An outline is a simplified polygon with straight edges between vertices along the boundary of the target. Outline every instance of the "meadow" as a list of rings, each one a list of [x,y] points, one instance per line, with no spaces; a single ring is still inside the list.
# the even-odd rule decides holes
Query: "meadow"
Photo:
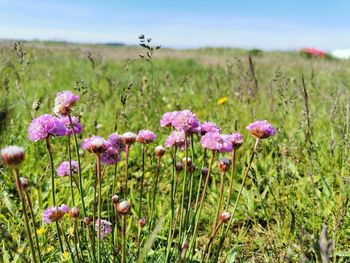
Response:
[[[33,262],[23,216],[27,213],[31,223],[34,215],[35,228],[30,224],[31,234],[36,231],[42,262],[180,262],[350,262],[350,232],[349,207],[350,179],[349,110],[350,62],[327,58],[320,59],[307,57],[295,52],[263,52],[224,48],[207,48],[192,50],[177,50],[158,48],[113,46],[31,42],[16,44],[12,42],[0,42],[0,149],[14,144],[24,148],[25,158],[19,169],[20,176],[28,179],[29,185],[26,191],[32,204],[33,211],[23,211],[14,176],[10,168],[0,163],[0,240],[1,262]],[[205,121],[215,122],[224,134],[243,133],[243,145],[235,150],[234,178],[230,183],[232,165],[225,174],[220,169],[220,158],[232,159],[231,153],[212,153],[201,146],[201,134],[191,134],[191,145],[185,149],[165,148],[164,156],[157,158],[154,147],[163,145],[172,129],[159,125],[164,113],[187,109],[193,111],[201,123]],[[80,97],[72,109],[72,116],[78,117],[84,131],[77,135],[77,148],[71,135],[69,148],[67,136],[51,136],[50,142],[53,158],[53,166],[44,140],[34,142],[28,139],[28,128],[32,120],[44,114],[53,114],[56,93],[68,90]],[[151,144],[134,143],[130,146],[127,166],[124,151],[117,165],[97,165],[95,155],[79,147],[84,139],[96,135],[106,138],[113,133],[139,132],[148,129],[158,136]],[[56,169],[61,162],[77,158],[77,152],[81,160],[82,187],[87,214],[91,220],[97,213],[96,189],[102,190],[101,217],[111,222],[113,231],[102,239],[94,238],[92,247],[88,237],[96,236],[95,225],[82,223],[84,218],[79,181],[76,187],[68,177],[57,176]],[[52,206],[52,167],[54,174],[56,204],[73,207],[73,199],[80,212],[76,218],[68,213],[60,219],[62,239],[61,250],[55,224],[46,224],[42,218],[44,210]],[[274,136],[262,139],[254,150],[256,139],[245,127],[257,120],[268,120],[276,130]],[[230,223],[224,222],[213,237],[213,227],[221,194],[221,178],[223,174],[224,180],[223,205],[231,215]],[[209,166],[211,170],[198,223],[198,230],[194,233],[198,212],[197,196],[202,196],[204,179],[202,168]],[[130,210],[125,216],[118,209],[122,199],[129,200]],[[125,223],[125,259],[121,247],[124,219]],[[174,177],[178,179],[177,192],[173,193]],[[102,176],[101,188],[97,187],[97,174]],[[128,173],[128,189],[124,189],[125,173]],[[39,263],[38,247],[33,240],[37,259]],[[175,166],[184,159],[181,170]],[[116,193],[120,200],[111,200]],[[191,158],[191,162],[186,162],[186,156]],[[233,190],[229,196],[231,182]],[[169,244],[169,233],[173,241]]]

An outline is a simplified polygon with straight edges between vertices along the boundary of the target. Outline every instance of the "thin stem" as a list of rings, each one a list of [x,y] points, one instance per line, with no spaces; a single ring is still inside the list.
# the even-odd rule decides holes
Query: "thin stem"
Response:
[[[54,164],[52,152],[52,149],[50,143],[50,136],[46,137],[46,144],[49,155],[50,160],[51,172],[51,176],[52,194],[52,198],[53,206],[56,206],[55,191],[55,185],[54,176],[55,178]],[[64,252],[63,247],[62,241],[60,233],[59,228],[57,221],[56,222],[56,230],[58,237],[60,245],[61,250],[62,254]]]
[[[79,262],[80,262],[80,258],[79,253],[77,241],[78,237],[77,224],[76,219],[74,219],[73,226],[74,229],[73,230],[74,234],[73,239],[75,250],[78,261]]]
[[[33,242],[30,228],[29,221],[25,205],[25,202],[21,186],[20,181],[18,168],[13,168],[13,172],[15,176],[16,184],[16,185],[20,199],[22,205],[22,209],[23,211],[25,224],[26,228],[27,236],[30,246],[33,262],[35,263],[37,262],[34,245]]]
[[[125,183],[124,189],[123,193],[124,191],[124,199],[127,199],[128,191],[128,167],[129,151],[130,147],[127,143],[126,145],[125,156],[125,179],[123,180],[125,180],[124,184]]]
[[[196,238],[199,220],[200,219],[201,211],[203,206],[206,190],[211,172],[211,170],[214,160],[215,155],[215,151],[212,151],[212,155],[210,160],[208,169],[208,173],[206,177],[204,186],[200,202],[198,209],[197,215],[195,223],[193,235],[190,244],[189,249],[190,253],[191,253],[195,245]]]
[[[69,163],[70,180],[70,185],[71,195],[73,206],[75,206],[74,196],[73,185],[73,181],[72,164],[71,148],[70,139],[70,135],[68,135],[68,147]]]
[[[61,231],[63,235],[65,241],[68,249],[69,251],[70,256],[73,263],[75,262],[72,250],[71,249],[70,245],[67,238],[63,228],[63,226],[64,225],[60,224]]]
[[[138,212],[139,219],[141,218],[142,214],[142,205],[143,189],[144,180],[145,168],[145,144],[142,144],[142,169],[141,184],[140,189],[139,206],[139,214]]]
[[[184,174],[182,192],[182,196],[180,210],[180,225],[179,230],[180,242],[181,244],[182,235],[185,231],[184,230],[186,229],[185,222],[186,224],[185,220],[187,211],[185,204],[185,202],[187,187],[187,178],[188,158],[188,151],[187,140],[187,136],[185,133],[185,148],[186,146],[185,153],[185,158],[186,158],[184,170]]]
[[[24,191],[27,200],[30,211],[31,217],[32,217],[33,225],[33,230],[35,235],[35,239],[38,252],[39,258],[39,262],[41,263],[42,261],[41,250],[39,244],[38,236],[37,234],[35,222],[35,218],[32,206],[32,203],[29,195],[27,191],[24,190],[23,193]]]
[[[98,189],[98,219],[96,220],[99,220],[98,229],[97,243],[98,249],[98,262],[101,262],[101,244],[100,240],[101,232],[101,226],[102,222],[101,215],[101,167],[100,156],[98,155],[96,155],[96,163],[97,171]]]
[[[137,241],[137,258],[139,258],[140,251],[141,245],[141,230],[142,230],[140,226],[138,226],[138,230]]]
[[[168,237],[167,242],[166,257],[165,262],[168,262],[170,258],[170,253],[172,242],[172,229],[174,218],[175,211],[174,198],[175,191],[174,186],[175,171],[176,161],[176,157],[177,147],[174,147],[174,150],[172,160],[173,167],[172,171],[171,182],[171,219],[169,223]]]
[[[75,148],[77,157],[78,167],[79,186],[80,192],[80,196],[82,204],[83,212],[85,218],[86,216],[86,211],[84,199],[83,185],[82,178],[81,166],[79,150],[79,145],[78,143],[76,134],[74,129],[74,125],[70,113],[68,116],[70,123],[71,128],[72,130],[75,143]]]
[[[203,254],[202,262],[204,261],[205,257],[209,250],[208,258],[210,255],[210,250],[212,242],[214,239],[216,235],[222,224],[222,222],[221,220],[214,229],[213,233],[212,234],[209,239],[208,243],[205,250]]]
[[[157,188],[159,176],[160,166],[160,157],[157,157],[157,163],[156,174],[155,176],[153,189],[152,198],[151,216],[150,224],[153,224],[154,216],[155,207],[156,195]]]
[[[97,163],[96,165],[96,174],[94,182],[93,202],[93,229],[95,229],[96,223],[96,208],[97,190],[98,178],[97,173],[98,175],[97,167]],[[92,249],[94,257],[95,257],[95,253],[96,249],[95,244],[95,234],[93,234],[92,237],[92,245],[93,243]]]
[[[229,209],[231,197],[232,196],[232,192],[234,177],[235,167],[236,151],[235,147],[234,147],[232,152],[231,163],[232,161],[231,171],[231,175],[229,189],[229,193],[227,199],[226,208],[226,212]]]
[[[93,250],[92,251],[93,262],[97,262],[96,261],[94,250],[94,242],[91,237],[90,229],[90,225],[86,225],[87,234],[90,245]]]
[[[223,231],[221,236],[220,239],[219,245],[215,256],[214,262],[218,259],[220,252],[221,249],[223,245],[223,243],[232,223],[233,223],[235,214],[239,201],[243,188],[254,159],[256,153],[257,147],[261,139],[257,138],[254,146],[253,151],[251,156],[247,167],[244,173],[243,177],[236,200],[231,217],[231,218],[227,226],[225,231]]]
[[[126,215],[122,215],[122,263],[125,263],[126,261],[126,248],[125,250],[126,243],[125,239],[126,229]]]

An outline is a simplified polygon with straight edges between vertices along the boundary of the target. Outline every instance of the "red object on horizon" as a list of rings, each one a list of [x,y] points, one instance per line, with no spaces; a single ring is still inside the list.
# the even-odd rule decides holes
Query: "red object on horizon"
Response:
[[[300,51],[306,54],[308,54],[312,56],[315,56],[320,58],[325,56],[327,54],[323,51],[319,50],[315,48],[305,48]]]

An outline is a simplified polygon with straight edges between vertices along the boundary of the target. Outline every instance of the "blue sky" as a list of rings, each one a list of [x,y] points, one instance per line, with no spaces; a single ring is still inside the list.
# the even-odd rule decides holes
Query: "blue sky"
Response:
[[[179,0],[175,1],[129,0],[120,1],[96,0],[62,0],[58,1],[48,0],[44,1],[34,0],[0,0],[0,38],[54,40],[64,40],[76,42],[120,42],[128,44],[136,44],[138,35],[142,33],[153,38],[156,44],[161,44],[168,47],[183,48],[203,47],[208,46],[274,49],[294,49],[307,46],[328,50],[343,48],[350,48],[350,1],[344,0],[253,0],[249,1],[221,0]]]

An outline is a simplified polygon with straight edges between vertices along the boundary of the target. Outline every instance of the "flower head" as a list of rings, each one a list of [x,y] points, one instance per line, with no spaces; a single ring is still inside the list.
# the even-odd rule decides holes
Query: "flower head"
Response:
[[[230,166],[230,160],[229,160],[226,158],[220,158],[219,162],[218,163],[218,169],[222,172],[227,172]]]
[[[73,130],[72,130],[70,122],[69,117],[63,117],[60,119],[62,124],[66,127],[66,135],[70,135],[73,134]],[[72,120],[74,132],[76,134],[80,134],[82,132],[83,128],[79,121],[77,117],[72,117]]]
[[[139,218],[138,224],[140,228],[143,228],[146,224],[147,222],[145,218],[141,218],[140,220]]]
[[[229,137],[226,135],[222,135],[216,132],[207,132],[201,139],[201,143],[202,147],[215,151],[218,151],[222,153],[227,152],[231,152],[232,150],[232,144],[229,140]]]
[[[29,183],[28,179],[24,177],[20,177],[20,185],[21,189],[26,190],[28,188],[29,184]]]
[[[29,126],[28,130],[29,136],[28,136],[31,141],[37,141],[49,137],[50,135],[55,136],[62,136],[66,135],[66,131],[67,132],[65,127],[58,118],[53,116],[49,114],[45,114],[43,115],[38,117],[32,120],[32,121]]]
[[[79,96],[76,95],[69,91],[65,91],[57,93],[55,100],[54,113],[57,115],[62,116],[66,116],[71,113],[71,109],[76,103],[79,99]]]
[[[97,219],[95,223],[95,230],[97,233],[100,225],[101,232],[100,230],[100,239],[102,240],[106,235],[110,234],[112,230],[111,227],[112,224],[109,221],[101,219]]]
[[[61,162],[59,166],[58,166],[56,171],[58,176],[64,177],[65,176],[70,176],[70,166],[69,161],[64,161],[62,162]],[[77,161],[73,160],[71,160],[71,168],[72,174],[77,174],[78,172],[78,165]]]
[[[174,118],[177,112],[178,111],[174,111],[172,112],[168,112],[163,115],[160,121],[160,126],[163,127],[167,127],[171,126]]]
[[[156,138],[157,137],[156,134],[151,131],[147,130],[140,130],[137,136],[136,140],[137,142],[145,144],[152,143]]]
[[[187,140],[187,145],[185,145],[185,136],[186,136],[184,131],[172,131],[170,135],[166,138],[165,145],[167,147],[171,147],[175,146],[178,147],[185,148],[190,145],[190,141],[188,137]]]
[[[108,140],[113,148],[119,153],[122,153],[120,152],[125,151],[125,143],[123,141],[123,136],[115,132],[116,133],[111,134],[108,138]]]
[[[22,147],[14,146],[7,146],[1,150],[1,159],[2,159],[4,164],[11,167],[16,167],[22,163],[25,157],[24,150]]]
[[[81,149],[87,150],[90,152],[98,155],[103,153],[109,148],[110,144],[108,141],[99,136],[95,136],[95,135],[90,138],[84,139],[84,140],[81,146],[83,148]]]
[[[237,149],[242,145],[243,141],[243,135],[241,133],[237,132],[236,132],[229,136],[231,137],[229,138],[234,148]]]
[[[70,217],[75,218],[73,219],[77,219],[79,217],[80,211],[78,207],[72,207],[69,212],[70,213]]]
[[[230,214],[232,213],[226,212],[222,212],[219,216],[219,220],[223,223],[228,223],[230,220],[232,215]]]
[[[274,135],[275,133],[275,129],[267,120],[259,121],[259,120],[252,123],[247,126],[248,131],[254,136],[260,139],[262,139],[270,137]]]
[[[120,154],[112,147],[109,147],[105,152],[101,154],[101,163],[105,165],[114,165],[117,161],[117,163],[120,162],[121,158]]]
[[[197,118],[196,115],[189,110],[184,110],[177,112],[174,117],[172,122],[172,126],[176,129],[180,131],[189,132],[195,133],[200,131],[200,123]]]
[[[56,221],[60,220],[69,210],[68,206],[64,204],[60,205],[62,206],[51,207],[53,208],[47,208],[44,212],[42,216],[43,222],[49,224]]]
[[[118,203],[116,207],[118,212],[122,215],[124,215],[128,214],[131,208],[131,206],[129,202],[125,200]]]
[[[135,133],[131,132],[127,132],[123,134],[122,137],[123,141],[126,145],[130,145],[134,143],[135,143],[137,136]]]
[[[159,145],[156,147],[155,148],[155,155],[160,158],[160,157],[164,156],[165,152],[165,148],[163,146]]]
[[[208,132],[220,132],[221,129],[216,124],[212,122],[203,122],[200,126],[200,131],[202,135],[206,134]]]

